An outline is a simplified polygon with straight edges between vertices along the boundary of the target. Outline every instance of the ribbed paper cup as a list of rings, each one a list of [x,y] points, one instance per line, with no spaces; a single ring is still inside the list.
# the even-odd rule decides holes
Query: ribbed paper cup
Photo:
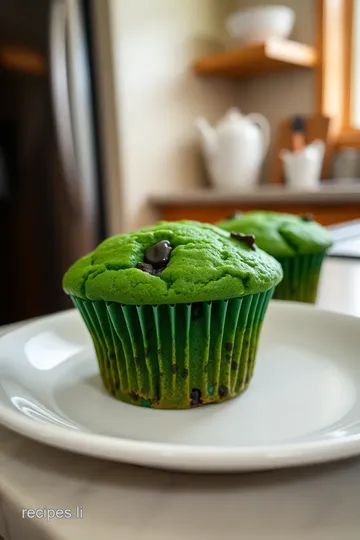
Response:
[[[113,302],[82,300],[73,296],[73,302],[80,312],[92,337],[99,365],[100,375],[107,390],[119,400],[139,406],[173,409],[183,409],[227,400],[237,395],[247,387],[253,374],[259,334],[266,310],[273,293],[272,289],[266,292],[228,300],[185,304],[144,306],[124,305]]]
[[[292,257],[276,258],[282,265],[284,275],[283,279],[276,288],[274,294],[274,298],[278,299],[302,302],[311,303],[316,303],[318,287],[322,264],[327,252],[317,253],[318,254],[300,255]]]

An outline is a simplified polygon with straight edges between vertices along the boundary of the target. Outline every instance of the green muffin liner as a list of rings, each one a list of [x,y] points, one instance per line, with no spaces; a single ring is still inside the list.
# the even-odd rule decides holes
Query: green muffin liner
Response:
[[[113,302],[83,300],[73,296],[73,302],[80,312],[93,340],[102,380],[107,390],[121,401],[147,407],[180,409],[227,400],[237,395],[246,388],[253,374],[259,334],[266,310],[273,293],[271,289],[266,292],[228,300],[187,304],[143,306],[125,305]]]
[[[327,252],[321,252],[321,253],[280,258],[276,259],[281,263],[283,269],[284,275],[283,279],[276,288],[274,294],[274,298],[278,299],[312,303],[316,302],[318,287],[322,264]]]

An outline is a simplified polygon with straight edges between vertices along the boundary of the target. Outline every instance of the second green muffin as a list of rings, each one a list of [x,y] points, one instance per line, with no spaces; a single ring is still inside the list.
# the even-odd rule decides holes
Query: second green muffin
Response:
[[[108,391],[120,400],[136,405],[159,408],[187,408],[223,401],[235,396],[247,387],[253,373],[259,334],[268,303],[275,287],[282,278],[282,269],[277,261],[257,247],[252,236],[244,237],[224,231],[211,225],[183,221],[172,223],[164,222],[130,233],[108,238],[91,253],[78,260],[64,276],[63,287],[80,312],[92,337],[103,382]]]
[[[332,239],[329,231],[317,223],[309,215],[299,216],[289,214],[264,211],[254,211],[241,214],[235,214],[217,225],[227,231],[233,231],[245,234],[254,234],[259,247],[274,257],[281,263],[285,277],[275,290],[274,298],[312,303],[316,301],[319,279],[322,265],[327,249],[332,245]]]

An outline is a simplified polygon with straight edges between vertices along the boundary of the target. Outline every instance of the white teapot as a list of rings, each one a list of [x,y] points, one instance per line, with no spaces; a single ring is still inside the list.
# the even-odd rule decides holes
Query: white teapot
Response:
[[[207,168],[213,184],[218,188],[226,188],[231,189],[252,187],[258,183],[261,167],[267,152],[270,141],[270,127],[268,121],[262,114],[252,113],[246,116],[241,114],[239,110],[232,107],[214,128],[205,118],[197,118],[196,123],[200,136],[201,144]]]

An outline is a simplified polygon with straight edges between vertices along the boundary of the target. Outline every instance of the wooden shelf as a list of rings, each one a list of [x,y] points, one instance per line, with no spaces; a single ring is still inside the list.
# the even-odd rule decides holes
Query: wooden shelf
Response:
[[[264,43],[249,46],[225,51],[200,58],[194,62],[193,69],[198,75],[205,76],[218,76],[234,78],[248,78],[259,75],[292,69],[295,67],[307,68],[311,68],[317,65],[317,60],[318,56],[314,47],[288,40],[272,39]]]

